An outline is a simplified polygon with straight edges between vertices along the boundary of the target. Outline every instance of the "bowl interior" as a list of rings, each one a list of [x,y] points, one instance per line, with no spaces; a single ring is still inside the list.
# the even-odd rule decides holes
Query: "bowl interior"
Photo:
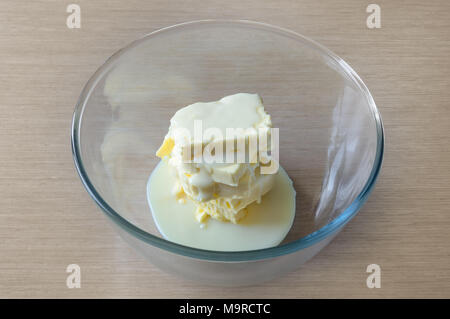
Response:
[[[147,233],[160,237],[152,218],[146,197],[146,184],[159,159],[154,155],[168,130],[169,120],[179,108],[198,101],[214,101],[224,96],[240,92],[257,93],[263,98],[266,110],[272,117],[273,126],[280,128],[280,162],[294,182],[297,195],[296,221],[284,242],[292,242],[318,230],[341,214],[361,193],[371,174],[377,152],[377,140],[376,111],[365,91],[351,75],[345,64],[308,40],[289,32],[256,23],[218,22],[203,22],[186,24],[161,30],[137,41],[111,58],[96,74],[87,85],[87,94],[80,104],[78,130],[79,156],[91,184],[106,203],[125,219]]]

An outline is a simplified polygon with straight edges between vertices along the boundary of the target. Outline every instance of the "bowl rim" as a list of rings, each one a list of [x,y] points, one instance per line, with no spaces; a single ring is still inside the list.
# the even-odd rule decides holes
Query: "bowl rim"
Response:
[[[373,98],[365,84],[354,70],[341,58],[322,45],[296,32],[280,27],[265,23],[247,20],[221,19],[206,19],[186,22],[159,29],[143,36],[117,51],[105,61],[103,65],[98,68],[85,85],[77,101],[73,115],[71,141],[73,159],[78,173],[83,184],[89,194],[106,215],[121,229],[140,240],[153,246],[175,254],[197,259],[219,262],[239,262],[252,261],[277,257],[295,252],[315,244],[337,232],[354,217],[365,202],[373,189],[382,165],[384,149],[384,130],[382,120]],[[83,165],[80,148],[80,127],[86,103],[97,83],[112,64],[124,53],[154,35],[174,29],[199,24],[230,24],[254,27],[278,33],[303,42],[321,54],[329,58],[341,68],[357,86],[364,95],[370,108],[376,124],[377,144],[375,158],[370,175],[362,190],[352,203],[335,218],[323,227],[304,237],[282,245],[263,249],[247,251],[235,251],[229,252],[205,250],[181,245],[153,235],[136,226],[124,218],[111,207],[100,195],[91,182]]]

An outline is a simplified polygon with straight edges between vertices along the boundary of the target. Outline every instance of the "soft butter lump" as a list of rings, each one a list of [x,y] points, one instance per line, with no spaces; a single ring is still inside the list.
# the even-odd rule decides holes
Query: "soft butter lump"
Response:
[[[255,201],[260,202],[262,196],[272,188],[275,174],[260,174],[261,164],[256,157],[250,154],[245,158],[245,162],[241,163],[236,160],[231,163],[194,161],[196,154],[193,150],[197,146],[201,151],[212,145],[222,145],[224,157],[228,151],[227,143],[239,144],[238,139],[242,138],[248,155],[250,139],[255,138],[254,134],[266,134],[266,138],[270,140],[271,117],[265,111],[259,94],[238,93],[213,102],[198,102],[182,108],[171,118],[169,130],[163,142],[156,155],[167,161],[175,173],[177,180],[175,195],[181,203],[186,198],[193,201],[196,205],[195,216],[199,222],[203,222],[210,217],[223,221],[238,223],[246,214],[246,207]],[[227,140],[227,128],[238,129],[254,128],[255,130],[246,130],[244,135]],[[201,140],[195,138],[195,121],[201,121]],[[203,134],[207,128],[214,128],[221,134]],[[180,130],[189,134],[179,134]]]

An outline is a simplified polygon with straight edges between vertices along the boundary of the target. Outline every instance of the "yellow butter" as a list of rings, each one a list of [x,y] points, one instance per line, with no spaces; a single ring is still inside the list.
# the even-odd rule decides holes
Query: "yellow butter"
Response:
[[[236,164],[230,164],[226,165],[222,165],[211,168],[211,175],[214,181],[228,185],[233,186],[237,186],[241,177],[245,173],[246,169],[246,165]]]
[[[177,111],[170,121],[171,125],[164,141],[157,153],[160,158],[169,157],[168,164],[175,169],[177,180],[183,188],[185,197],[195,202],[197,209],[194,215],[199,222],[203,222],[209,216],[219,220],[237,223],[246,215],[245,207],[255,201],[259,202],[261,197],[270,190],[274,176],[260,176],[259,171],[260,162],[257,154],[248,154],[251,145],[259,140],[260,133],[270,135],[270,129],[272,125],[270,115],[265,112],[262,100],[258,94],[238,93],[213,102],[201,102],[192,104]],[[202,156],[198,162],[196,157],[204,155],[206,151],[213,156],[218,153],[222,157],[216,150],[224,144],[223,157],[229,159],[228,155],[232,155],[233,163],[223,163],[219,161],[206,161]],[[198,130],[193,127],[201,121],[201,133],[210,128],[215,130],[213,134],[202,134],[201,141],[193,137]],[[237,162],[238,156],[247,153],[244,162]],[[233,135],[228,136],[228,129],[235,129]],[[238,149],[228,149],[229,145],[236,145]],[[195,151],[197,145],[201,152]]]
[[[171,138],[166,138],[163,143],[160,147],[156,153],[156,157],[157,156],[161,158],[164,158],[165,156],[169,156],[172,151],[172,150],[175,145],[175,143],[173,139]]]
[[[209,216],[207,212],[201,207],[199,206],[198,205],[195,213],[195,217],[198,222],[201,223],[205,222],[208,218]]]

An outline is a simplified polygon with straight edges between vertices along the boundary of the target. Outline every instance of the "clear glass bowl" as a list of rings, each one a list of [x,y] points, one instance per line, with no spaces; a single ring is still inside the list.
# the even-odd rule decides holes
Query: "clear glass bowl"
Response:
[[[253,284],[268,280],[300,266],[327,245],[360,208],[373,188],[383,157],[384,137],[381,119],[368,89],[349,65],[324,47],[294,32],[265,24],[247,21],[208,20],[184,23],[156,31],[132,43],[109,58],[94,74],[83,89],[74,113],[72,132],[72,145],[75,164],[82,181],[88,192],[109,218],[122,237],[152,263],[167,271],[195,281],[226,286]],[[297,195],[297,210],[293,227],[281,245],[267,249],[237,252],[223,252],[202,250],[184,246],[163,239],[158,232],[146,201],[146,184],[150,174],[160,160],[154,155],[167,132],[170,117],[181,107],[199,101],[212,101],[237,92],[257,93],[261,95],[274,126],[280,128],[280,162],[293,180]]]

